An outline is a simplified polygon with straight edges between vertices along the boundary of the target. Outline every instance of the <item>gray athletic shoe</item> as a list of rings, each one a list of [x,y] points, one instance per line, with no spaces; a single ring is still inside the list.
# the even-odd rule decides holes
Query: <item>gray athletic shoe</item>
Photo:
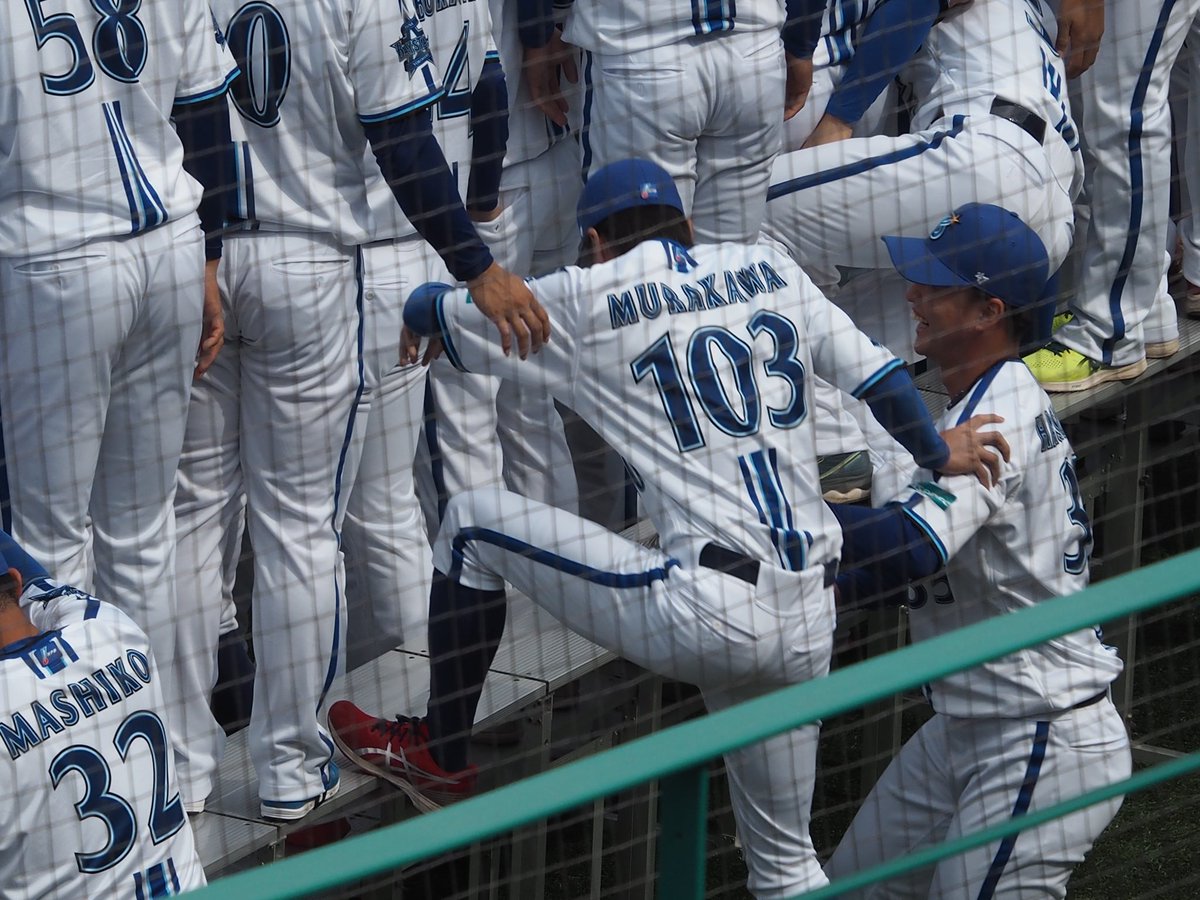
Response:
[[[872,480],[872,467],[869,456],[866,451],[852,451],[854,452],[818,457],[818,463],[821,488],[826,502],[839,504],[859,502],[869,498]]]

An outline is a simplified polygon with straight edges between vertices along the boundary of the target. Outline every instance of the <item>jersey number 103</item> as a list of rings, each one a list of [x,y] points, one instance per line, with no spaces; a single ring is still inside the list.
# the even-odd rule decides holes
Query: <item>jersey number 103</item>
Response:
[[[732,436],[741,437],[756,434],[761,426],[762,408],[753,363],[753,348],[727,328],[706,325],[695,330],[689,338],[685,354],[690,392],[667,332],[630,363],[633,376],[637,383],[652,374],[680,451],[685,452],[704,446],[705,442],[692,400],[693,395],[707,417],[718,429]],[[791,387],[791,399],[782,407],[767,407],[769,421],[776,428],[787,429],[803,423],[807,413],[804,394],[805,367],[797,357],[799,338],[796,327],[789,319],[775,312],[764,310],[756,313],[745,326],[752,339],[765,332],[774,340],[774,354],[762,364],[766,375],[784,379]],[[715,355],[723,357],[733,375],[732,384],[728,385]]]

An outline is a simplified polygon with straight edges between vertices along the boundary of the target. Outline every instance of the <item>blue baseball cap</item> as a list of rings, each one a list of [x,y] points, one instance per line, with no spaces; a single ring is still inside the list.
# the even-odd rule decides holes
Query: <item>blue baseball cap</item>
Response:
[[[590,175],[580,197],[577,208],[577,221],[582,235],[611,215],[636,206],[665,205],[684,213],[681,197],[671,177],[661,166],[643,158],[630,158],[606,165]]]

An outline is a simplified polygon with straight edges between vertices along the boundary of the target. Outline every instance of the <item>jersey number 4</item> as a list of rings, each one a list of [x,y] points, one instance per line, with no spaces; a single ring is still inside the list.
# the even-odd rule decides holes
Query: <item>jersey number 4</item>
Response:
[[[136,15],[141,6],[141,0],[90,0],[100,18],[95,26],[91,44],[96,55],[95,64],[109,77],[120,82],[133,83],[137,81],[147,61],[148,47],[146,31]],[[69,95],[81,92],[91,85],[95,79],[92,61],[78,23],[70,13],[46,14],[42,7],[42,0],[24,0],[39,50],[53,40],[65,41],[72,54],[74,61],[68,70],[59,74],[41,74],[41,81],[45,92],[54,95]]]
[[[753,363],[753,351],[750,345],[725,327],[707,326],[696,329],[689,338],[686,353],[687,385],[668,334],[664,334],[630,364],[635,383],[652,374],[681,453],[706,445],[693,405],[693,395],[709,420],[724,433],[740,438],[757,433],[761,425],[762,408]],[[774,354],[762,364],[767,376],[782,378],[791,386],[791,398],[783,407],[768,407],[768,419],[775,428],[788,429],[800,424],[806,417],[804,390],[805,367],[797,357],[799,338],[795,325],[783,315],[767,310],[757,312],[745,326],[752,339],[765,332],[774,340]]]
[[[107,759],[92,746],[78,744],[61,751],[49,766],[52,786],[56,790],[70,772],[78,773],[84,781],[84,795],[74,806],[80,821],[94,817],[104,822],[108,835],[105,845],[95,852],[75,852],[79,872],[90,874],[102,872],[118,864],[129,852],[136,842],[138,820],[133,808],[126,798],[110,792],[111,772]],[[152,841],[156,845],[168,839],[183,827],[186,817],[178,794],[168,799],[169,781],[167,735],[161,719],[153,712],[142,710],[133,713],[124,720],[116,731],[113,742],[122,760],[126,760],[135,740],[144,740],[152,752],[152,803],[147,824]]]

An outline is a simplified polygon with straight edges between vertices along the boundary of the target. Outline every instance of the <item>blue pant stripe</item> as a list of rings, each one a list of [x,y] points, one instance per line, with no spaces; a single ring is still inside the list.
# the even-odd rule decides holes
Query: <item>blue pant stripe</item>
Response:
[[[424,416],[424,431],[430,462],[431,474],[436,496],[438,520],[439,524],[444,518],[448,498],[443,465],[443,458],[438,435],[436,408],[433,396],[431,379],[427,378],[425,387],[423,408]]]
[[[1130,183],[1130,215],[1125,247],[1110,293],[1109,304],[1113,327],[1112,336],[1104,340],[1101,346],[1102,362],[1111,365],[1114,346],[1125,337],[1125,323],[1121,301],[1132,265],[1141,228],[1144,181],[1141,146],[1144,118],[1143,107],[1157,57],[1175,0],[1166,0],[1161,9],[1131,101],[1131,121],[1128,142],[1128,152]]]
[[[679,561],[669,557],[662,566],[635,573],[612,572],[595,568],[530,544],[519,539],[491,529],[480,527],[467,527],[457,533],[452,542],[452,565],[448,577],[457,580],[463,564],[463,549],[468,542],[476,542],[490,544],[523,556],[548,567],[602,586],[625,589],[647,587],[656,581],[666,580],[671,569],[680,565]]]
[[[1023,816],[1028,812],[1046,753],[1050,723],[1046,721],[1039,721],[1037,725],[1033,744],[1025,775],[1014,806],[1012,818]],[[1019,833],[1004,838],[989,869],[978,895],[978,900],[991,900],[994,894],[1003,870],[1010,858]]]
[[[363,276],[363,258],[361,248],[357,248],[355,264],[357,325],[356,341],[357,386],[346,425],[335,476],[333,522],[335,541],[340,552],[342,536],[336,524],[341,505],[345,467],[352,441],[358,406],[365,388],[364,351]],[[340,595],[340,588],[335,581],[334,610],[334,628],[331,652],[327,673],[317,705],[318,711],[322,705],[337,673],[338,653],[340,642],[340,620],[342,599]],[[353,486],[345,485],[347,491]]]
[[[954,138],[963,131],[966,116],[957,115],[952,118],[951,129],[935,132],[929,140],[885,154],[771,185],[768,192],[768,201],[807,189],[862,174],[873,169],[907,160],[939,147],[946,138]]]
[[[582,157],[582,180],[586,184],[592,162],[593,153],[590,138],[590,132],[594,94],[592,76],[593,56],[590,51],[585,51],[584,70],[584,101],[582,115],[583,119],[581,134],[583,156]],[[698,0],[693,0],[693,10]]]

